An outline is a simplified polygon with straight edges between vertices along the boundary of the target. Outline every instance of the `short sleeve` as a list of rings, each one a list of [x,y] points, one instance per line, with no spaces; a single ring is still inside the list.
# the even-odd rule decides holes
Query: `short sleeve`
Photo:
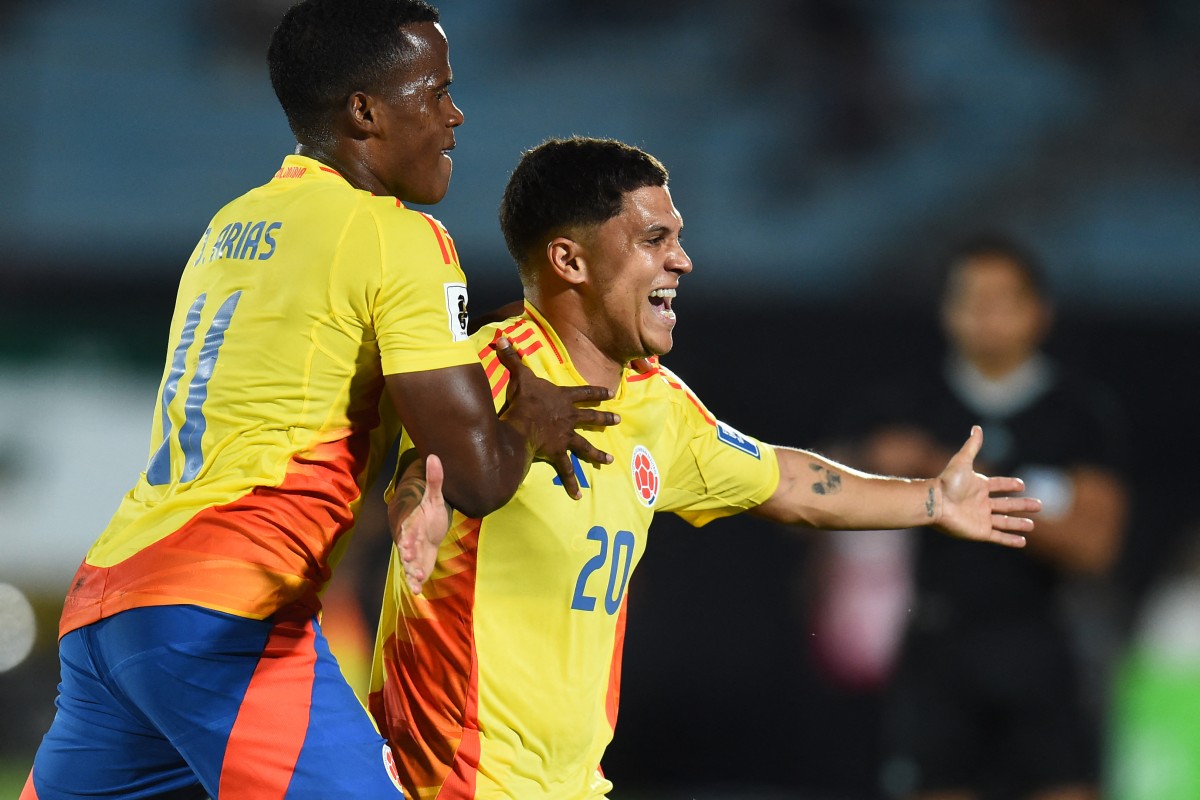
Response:
[[[682,389],[684,402],[676,403],[675,423],[680,441],[686,441],[671,464],[658,510],[674,512],[694,526],[702,526],[714,519],[735,514],[760,505],[773,495],[779,484],[779,467],[774,449],[716,419],[684,385]]]
[[[467,285],[452,240],[441,224],[427,215],[401,208],[385,210],[379,214],[381,275],[380,289],[373,305],[373,318],[384,374],[416,372],[477,362],[475,349],[467,339]]]

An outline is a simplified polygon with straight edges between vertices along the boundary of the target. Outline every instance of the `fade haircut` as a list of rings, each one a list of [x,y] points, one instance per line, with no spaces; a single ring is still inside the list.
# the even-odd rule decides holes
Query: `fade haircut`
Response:
[[[1029,248],[1011,236],[999,233],[988,232],[974,235],[962,241],[950,251],[944,262],[941,285],[944,298],[950,290],[952,279],[959,269],[969,261],[981,258],[993,258],[1003,260],[1019,272],[1034,295],[1045,300],[1049,299],[1044,270],[1039,260]]]
[[[271,83],[297,141],[303,143],[328,143],[332,137],[334,116],[352,93],[359,91],[376,92],[394,71],[411,55],[411,47],[399,29],[410,24],[440,21],[437,9],[422,0],[304,0],[288,10],[275,30],[268,51],[268,63]]]
[[[563,139],[549,139],[524,154],[508,181],[499,210],[500,224],[508,250],[516,262],[523,282],[528,284],[536,268],[529,254],[557,235],[577,235],[587,229],[601,224],[620,214],[626,193],[645,187],[666,186],[669,172],[656,158],[638,148],[610,139],[571,137]]]

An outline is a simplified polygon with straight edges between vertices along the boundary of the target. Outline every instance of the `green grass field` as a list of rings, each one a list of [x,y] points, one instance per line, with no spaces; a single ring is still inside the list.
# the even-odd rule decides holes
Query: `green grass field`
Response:
[[[0,798],[18,798],[28,775],[29,765],[27,761],[0,760]]]

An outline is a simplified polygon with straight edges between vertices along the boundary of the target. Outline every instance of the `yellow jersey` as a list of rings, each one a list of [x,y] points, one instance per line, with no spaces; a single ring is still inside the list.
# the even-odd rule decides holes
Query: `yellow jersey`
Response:
[[[182,272],[170,333],[169,348],[154,415],[147,467],[88,553],[71,586],[60,624],[60,634],[126,609],[148,605],[193,604],[251,618],[264,618],[290,606],[307,616],[319,609],[319,595],[352,527],[360,499],[400,426],[385,394],[384,375],[474,363],[477,355],[466,334],[466,284],[451,237],[436,219],[353,187],[337,172],[313,159],[289,155],[272,180],[222,207],[207,227]]]
[[[696,525],[761,504],[773,494],[780,478],[773,449],[717,421],[678,377],[657,364],[647,373],[626,370],[615,398],[600,407],[621,414],[620,425],[583,434],[615,461],[602,467],[574,460],[583,499],[571,500],[550,464],[535,462],[513,500],[482,520],[455,515],[431,577],[420,597],[409,593],[396,553],[390,568],[376,648],[369,707],[394,750],[407,794],[417,800],[483,798],[571,800],[602,797],[611,789],[599,766],[617,719],[622,646],[630,578],[643,553],[653,514],[673,511]],[[509,337],[534,373],[562,386],[585,384],[550,325],[528,304],[524,316],[482,329],[473,337],[500,407],[509,376],[489,345],[502,334]]]

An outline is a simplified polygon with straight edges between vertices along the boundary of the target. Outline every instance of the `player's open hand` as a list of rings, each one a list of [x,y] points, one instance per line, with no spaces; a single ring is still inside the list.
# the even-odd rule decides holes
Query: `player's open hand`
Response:
[[[951,459],[937,479],[939,506],[935,513],[935,527],[950,535],[965,539],[991,542],[1012,547],[1023,547],[1026,542],[1024,534],[1033,529],[1034,522],[1024,515],[1040,511],[1041,501],[1033,498],[996,495],[1023,491],[1024,484],[1020,479],[1009,477],[987,477],[974,471],[974,460],[982,447],[983,433],[979,426],[973,426],[970,436],[964,445]]]
[[[435,564],[439,548],[449,528],[449,511],[442,494],[444,472],[439,456],[431,454],[425,460],[415,459],[398,482],[388,504],[389,526],[403,566],[405,580],[413,594],[420,594]]]
[[[619,415],[581,406],[593,405],[613,397],[610,389],[590,385],[562,387],[538,377],[522,362],[521,357],[506,337],[502,337],[493,344],[502,365],[510,372],[505,408],[501,415],[504,420],[521,431],[533,449],[533,458],[550,463],[556,470],[565,490],[574,500],[582,497],[569,453],[594,464],[612,463],[612,456],[596,448],[578,433],[577,429],[588,428],[596,429],[618,424]]]

